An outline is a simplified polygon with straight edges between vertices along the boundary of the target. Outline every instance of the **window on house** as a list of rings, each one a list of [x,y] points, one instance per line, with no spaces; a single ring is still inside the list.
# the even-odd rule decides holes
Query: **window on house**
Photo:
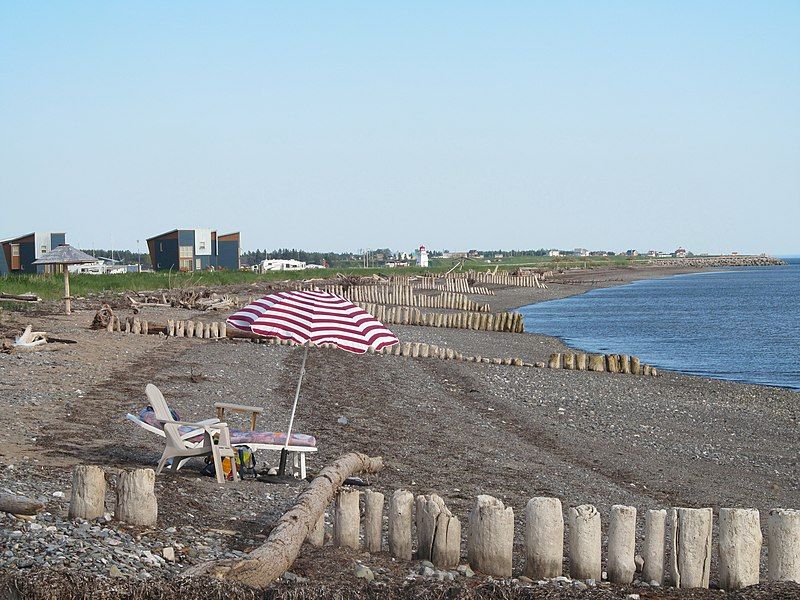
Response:
[[[12,244],[11,247],[11,256],[14,257],[18,257],[19,255],[19,245],[17,244]]]

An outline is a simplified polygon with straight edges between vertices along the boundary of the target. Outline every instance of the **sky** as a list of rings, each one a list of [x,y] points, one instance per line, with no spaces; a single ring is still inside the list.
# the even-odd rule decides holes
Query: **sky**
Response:
[[[287,247],[329,251],[355,251],[363,248],[506,249],[557,248],[672,250],[680,244],[693,252],[800,253],[800,2],[677,1],[449,2],[17,2],[3,0],[0,13],[0,239],[34,231],[66,231],[68,242],[84,247],[144,250],[146,238],[174,228],[211,227],[222,233],[241,230],[243,250]]]

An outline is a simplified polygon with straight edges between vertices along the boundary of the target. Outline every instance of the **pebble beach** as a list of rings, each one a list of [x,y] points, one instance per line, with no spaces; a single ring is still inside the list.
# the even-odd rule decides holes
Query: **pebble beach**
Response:
[[[383,457],[388,468],[368,479],[369,486],[386,494],[403,487],[417,494],[437,492],[464,523],[477,494],[492,494],[514,509],[516,524],[514,572],[521,571],[523,506],[532,496],[556,496],[566,507],[591,502],[606,520],[612,504],[631,505],[640,511],[677,506],[700,507],[796,508],[800,497],[800,409],[797,392],[660,372],[658,378],[379,355],[356,356],[334,350],[312,349],[295,427],[318,438],[319,453],[308,461],[312,473],[348,451]],[[0,567],[7,577],[48,571],[94,577],[104,581],[161,581],[168,585],[188,566],[212,558],[237,558],[260,544],[303,486],[272,485],[252,480],[218,487],[195,466],[156,478],[160,527],[143,530],[116,523],[110,513],[96,522],[73,522],[66,518],[72,464],[103,464],[113,471],[153,465],[161,453],[160,441],[123,418],[145,406],[144,385],[155,382],[176,411],[192,418],[210,417],[215,400],[266,407],[258,425],[278,431],[287,422],[302,352],[295,348],[251,343],[243,340],[203,340],[115,334],[90,330],[92,300],[70,317],[52,314],[16,315],[6,328],[27,324],[79,342],[59,351],[0,355],[0,413],[11,426],[10,440],[3,448],[0,488],[43,501],[47,509],[33,521],[4,516],[0,522]],[[330,585],[396,588],[451,580],[467,590],[493,583],[458,571],[446,576],[411,564],[399,565],[384,555],[344,555],[340,549],[326,555],[317,550],[303,554],[282,587]],[[420,342],[452,348],[466,355],[522,358],[527,364],[546,360],[551,353],[567,350],[559,340],[531,332],[521,334],[395,325],[391,328],[403,342]],[[497,311],[637,279],[686,271],[617,269],[564,276],[569,283],[548,282],[548,289],[499,288],[486,300]],[[569,597],[583,590],[569,580],[529,584],[516,578],[502,585],[537,588],[543,597]],[[585,597],[651,597],[648,581],[623,590],[600,581]],[[187,318],[188,311],[151,309],[151,319]],[[373,570],[374,581],[363,582],[352,561]],[[794,585],[781,591],[784,598],[798,595]],[[277,456],[264,454],[263,465],[275,464]]]

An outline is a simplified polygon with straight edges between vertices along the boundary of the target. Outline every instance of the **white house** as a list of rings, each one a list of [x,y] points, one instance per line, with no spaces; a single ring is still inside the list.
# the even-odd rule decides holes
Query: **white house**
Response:
[[[259,272],[276,271],[284,271],[303,270],[307,268],[307,264],[304,262],[291,259],[267,259],[262,261],[258,267]]]
[[[548,251],[548,256],[552,257],[556,257],[560,256],[560,251],[556,249],[552,249]]]
[[[417,266],[427,268],[429,265],[429,263],[427,251],[424,245],[420,245],[418,252],[417,261]]]
[[[589,256],[589,250],[585,248],[577,248],[573,251],[576,256],[585,257]]]
[[[687,250],[681,247],[678,247],[673,254],[674,257],[682,258],[687,256]]]

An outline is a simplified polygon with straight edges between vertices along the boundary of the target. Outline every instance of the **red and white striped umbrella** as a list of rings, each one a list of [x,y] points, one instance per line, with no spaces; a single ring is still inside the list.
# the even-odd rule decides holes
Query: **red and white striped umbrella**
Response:
[[[345,298],[323,291],[288,291],[268,295],[251,303],[228,318],[227,323],[239,329],[252,332],[258,335],[289,340],[301,345],[309,343],[313,345],[332,344],[349,352],[363,354],[371,347],[377,350],[399,343],[397,337],[374,317]]]
[[[286,444],[282,452],[279,472],[282,476],[285,472],[286,459],[296,410],[310,345],[332,344],[351,353],[364,354],[370,347],[377,350],[399,343],[397,337],[373,316],[344,298],[327,292],[316,291],[292,291],[270,294],[248,305],[228,318],[227,323],[236,328],[263,336],[274,337],[304,345],[305,349],[286,437]]]

